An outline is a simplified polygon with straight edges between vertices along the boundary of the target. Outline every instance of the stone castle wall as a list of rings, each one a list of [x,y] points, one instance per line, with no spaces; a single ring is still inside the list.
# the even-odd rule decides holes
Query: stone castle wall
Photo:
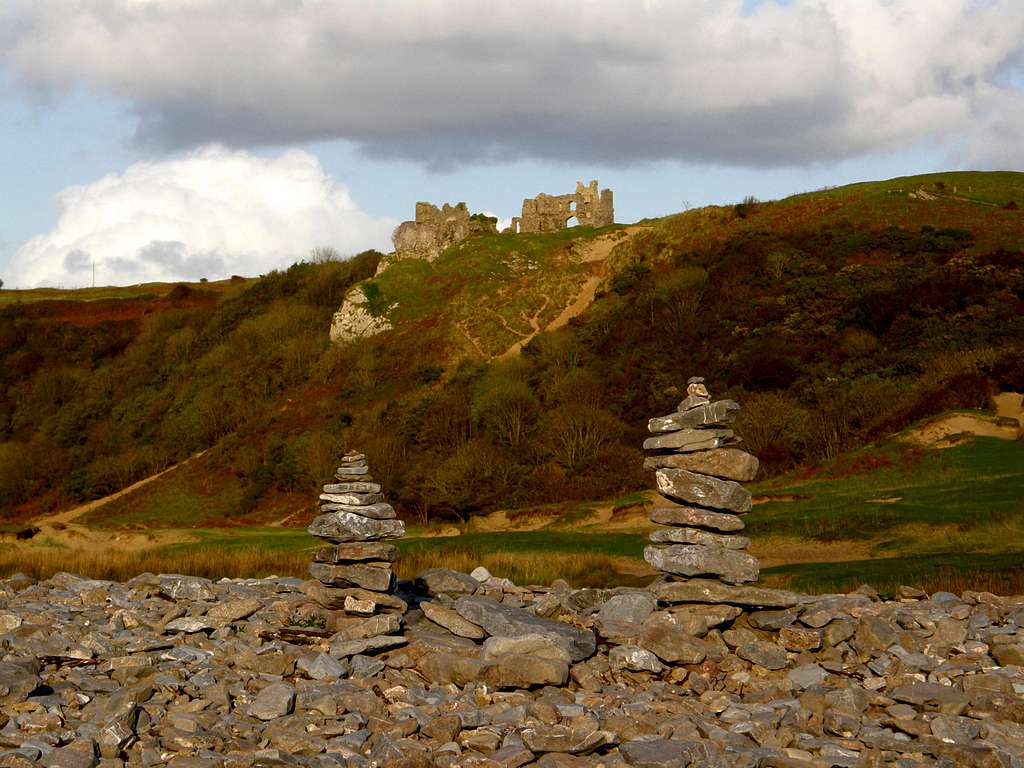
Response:
[[[573,218],[580,226],[599,227],[614,224],[613,195],[611,189],[598,190],[598,182],[594,180],[585,186],[577,181],[576,190],[573,194],[557,195],[540,194],[535,198],[523,200],[522,215],[513,219],[509,230],[514,233],[550,232],[566,229]]]
[[[428,202],[417,202],[415,220],[404,222],[396,228],[392,236],[396,258],[423,258],[429,260],[435,259],[447,248],[474,234],[497,233],[494,221],[490,219],[471,218],[467,205],[463,201],[454,205],[445,204],[440,208]]]

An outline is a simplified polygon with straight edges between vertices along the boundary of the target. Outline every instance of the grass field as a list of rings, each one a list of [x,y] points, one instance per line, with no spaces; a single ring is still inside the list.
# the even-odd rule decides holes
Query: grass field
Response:
[[[255,278],[246,278],[241,281],[229,279],[205,282],[163,283],[148,283],[126,286],[104,286],[71,289],[61,288],[5,289],[0,291],[0,305],[22,302],[26,303],[44,301],[92,301],[114,299],[155,299],[164,296],[180,284],[203,291],[219,292],[254,282]]]
[[[1006,594],[1024,593],[1024,443],[977,437],[943,450],[922,450],[896,441],[854,452],[816,471],[752,486],[756,495],[788,499],[759,503],[747,518],[747,533],[763,548],[782,538],[801,555],[793,561],[762,570],[763,583],[811,592],[845,591],[866,583],[890,595],[903,583],[933,591],[986,590]],[[422,530],[410,526],[410,537],[397,543],[403,554],[396,568],[401,578],[411,578],[427,567],[448,567],[467,572],[480,565],[519,584],[549,584],[560,577],[575,586],[645,585],[655,576],[642,560],[645,535],[590,527],[573,529],[558,521],[540,530],[466,533],[460,536],[424,536]],[[141,551],[83,552],[52,541],[35,542],[30,546],[10,544],[0,547],[0,573],[22,571],[41,578],[61,569],[103,578],[125,579],[141,572],[185,572],[208,577],[305,574],[312,550],[321,544],[300,528],[247,526],[216,528],[181,528],[178,532],[192,541]],[[843,562],[809,562],[826,543],[870,554]],[[636,495],[619,501],[638,503]]]

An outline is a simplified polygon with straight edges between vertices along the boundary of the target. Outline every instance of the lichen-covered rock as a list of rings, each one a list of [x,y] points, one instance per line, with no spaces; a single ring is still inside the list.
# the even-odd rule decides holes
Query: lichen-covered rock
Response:
[[[653,433],[665,433],[688,429],[723,427],[734,422],[740,409],[737,402],[730,400],[722,400],[693,408],[663,417],[650,418],[648,425],[648,430]]]

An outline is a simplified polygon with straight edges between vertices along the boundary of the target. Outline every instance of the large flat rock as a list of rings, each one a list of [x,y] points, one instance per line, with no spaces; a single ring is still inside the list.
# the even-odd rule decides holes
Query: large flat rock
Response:
[[[390,520],[396,518],[396,512],[390,504],[381,502],[363,505],[344,502],[326,500],[320,507],[322,513],[341,512],[379,520]],[[354,498],[352,494],[343,495],[335,494],[323,494],[319,497],[322,501],[326,499],[349,499]]]
[[[645,548],[644,558],[654,568],[663,572],[685,576],[715,575],[732,584],[756,581],[760,572],[757,559],[745,552],[709,546],[680,544],[663,546],[652,545]]]
[[[657,455],[646,457],[644,461],[644,469],[674,468],[687,470],[698,473],[741,482],[750,482],[756,477],[759,467],[759,460],[751,454],[735,448],[720,448],[715,450],[699,451],[690,453]]]
[[[686,429],[678,431],[654,436],[646,439],[643,444],[644,450],[665,450],[669,449],[683,452],[709,450],[720,448],[739,442],[739,438],[731,430],[719,429]]]
[[[504,637],[516,637],[533,634],[549,637],[568,652],[574,662],[589,658],[596,650],[596,639],[592,631],[578,628],[556,621],[542,618],[524,609],[500,604],[490,598],[479,596],[467,596],[456,600],[455,610],[466,620],[481,627],[491,636]]]
[[[745,526],[741,518],[735,515],[686,506],[659,506],[652,509],[650,516],[651,521],[661,525],[672,526],[687,526],[727,532],[741,531]]]
[[[692,544],[738,550],[747,549],[751,542],[749,538],[738,535],[725,535],[714,533],[696,528],[671,527],[658,529],[651,533],[649,538],[653,543]]]
[[[313,558],[314,562],[331,563],[339,563],[369,561],[376,561],[395,562],[398,557],[398,550],[394,545],[382,542],[351,542],[322,547],[314,552]]]
[[[800,604],[809,598],[789,591],[746,586],[737,586],[727,585],[715,580],[703,579],[691,579],[686,581],[677,581],[662,583],[651,588],[655,595],[661,602],[672,604],[694,603],[725,604],[765,608],[789,608]]]
[[[342,565],[337,565],[314,562],[309,565],[309,571],[312,576],[326,585],[340,587],[359,587],[377,592],[386,592],[391,590],[394,585],[394,574],[389,564],[376,565],[361,563]]]
[[[734,422],[740,409],[738,403],[732,400],[721,400],[667,416],[649,419],[648,428],[651,433],[665,433],[688,429],[723,427]]]
[[[752,510],[752,495],[738,483],[680,469],[658,469],[655,474],[658,489],[663,495],[683,503],[742,514]]]
[[[379,520],[343,511],[338,511],[319,515],[309,525],[308,532],[314,536],[338,543],[402,538],[405,533],[404,523],[400,520],[392,519]]]

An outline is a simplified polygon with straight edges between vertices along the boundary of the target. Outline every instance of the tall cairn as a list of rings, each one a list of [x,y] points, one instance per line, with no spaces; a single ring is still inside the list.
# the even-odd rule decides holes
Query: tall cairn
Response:
[[[738,533],[745,527],[741,516],[752,509],[751,494],[739,483],[753,480],[760,464],[755,456],[731,446],[741,441],[728,426],[735,421],[740,406],[733,400],[712,401],[702,377],[688,379],[687,396],[679,405],[676,414],[650,419],[648,429],[654,435],[643,442],[644,449],[653,453],[645,459],[644,468],[655,470],[657,488],[664,498],[658,500],[650,515],[651,521],[662,526],[650,535],[651,544],[645,548],[644,557],[653,568],[674,577],[716,577],[729,585],[756,581],[759,574],[759,561],[746,551],[751,541]]]
[[[350,451],[342,459],[335,476],[337,482],[324,485],[320,500],[320,513],[308,527],[308,533],[331,543],[315,552],[309,571],[318,582],[315,596],[320,603],[331,609],[343,609],[346,613],[361,616],[394,611],[404,612],[406,604],[392,594],[395,584],[393,565],[398,556],[398,548],[384,540],[402,538],[405,532],[404,522],[397,519],[395,509],[386,502],[380,484],[373,482],[365,455]]]

